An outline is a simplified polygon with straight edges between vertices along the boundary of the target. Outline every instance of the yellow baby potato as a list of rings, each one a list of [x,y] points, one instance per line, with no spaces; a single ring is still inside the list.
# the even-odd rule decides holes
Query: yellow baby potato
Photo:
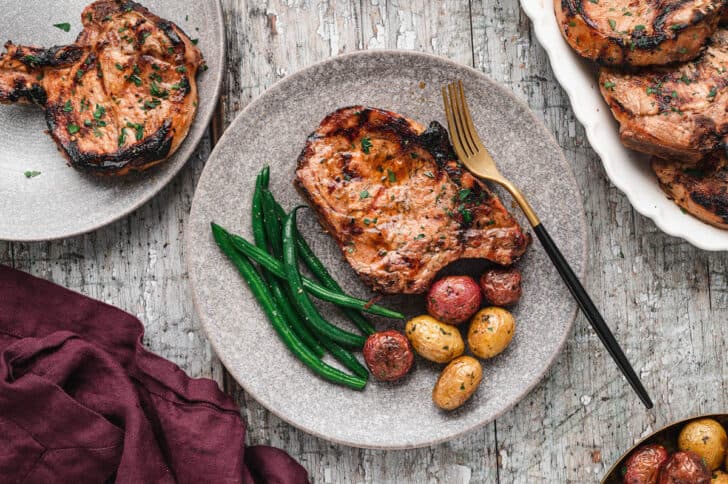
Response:
[[[495,307],[488,307],[480,311],[473,317],[468,334],[468,344],[472,353],[478,357],[486,359],[494,357],[503,352],[510,343],[515,333],[515,320],[511,313],[503,308]]]

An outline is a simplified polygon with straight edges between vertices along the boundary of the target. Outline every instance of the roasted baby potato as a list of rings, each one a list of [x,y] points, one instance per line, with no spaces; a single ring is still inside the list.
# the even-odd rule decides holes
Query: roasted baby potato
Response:
[[[715,420],[708,418],[705,418],[692,421],[683,428],[679,435],[678,442],[679,450],[696,452],[703,459],[710,470],[718,469],[723,464],[728,446],[728,436],[724,428]]]
[[[476,281],[468,276],[449,276],[435,282],[427,293],[427,310],[429,314],[438,320],[450,324],[459,324],[469,320],[480,307],[482,300],[482,296],[480,288]]]
[[[373,376],[378,380],[392,382],[398,380],[407,374],[413,365],[414,357],[410,343],[403,333],[395,330],[386,330],[388,331],[376,332],[368,337],[363,348],[364,359]]]
[[[438,363],[446,363],[463,354],[464,350],[464,343],[461,335],[459,331],[456,327],[441,322],[430,316],[422,315],[411,319],[406,325],[405,330],[406,335],[416,352],[425,359]]]
[[[503,352],[510,343],[515,333],[515,320],[511,313],[503,308],[493,307],[489,307],[477,312],[472,321],[468,334],[468,344],[472,353],[478,357],[486,359],[494,357]]]
[[[661,445],[646,445],[639,448],[632,453],[627,461],[624,476],[624,484],[656,484],[661,467],[668,459],[668,451]]]
[[[514,267],[508,268],[494,268],[487,271],[480,277],[480,286],[483,292],[487,304],[498,306],[510,306],[517,303],[520,299],[522,294],[522,276],[520,271]]]
[[[482,368],[478,360],[469,356],[461,356],[448,364],[443,370],[433,390],[432,397],[435,404],[440,408],[444,410],[452,410],[457,408],[464,404],[474,393],[482,380]]]
[[[664,464],[659,475],[658,484],[710,484],[711,478],[711,473],[699,455],[693,452],[687,451],[677,451]]]

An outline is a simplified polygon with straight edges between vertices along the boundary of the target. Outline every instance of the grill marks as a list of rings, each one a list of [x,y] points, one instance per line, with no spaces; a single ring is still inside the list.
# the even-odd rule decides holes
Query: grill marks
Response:
[[[652,169],[656,174],[663,190],[683,209],[700,219],[719,228],[728,229],[728,160],[725,153],[715,153],[695,165],[652,158]]]
[[[554,0],[555,13],[563,34],[567,41],[580,55],[605,65],[621,66],[626,65],[633,66],[660,65],[678,61],[687,61],[698,55],[707,40],[717,27],[726,0],[678,0],[637,2],[626,0]]]
[[[530,239],[492,193],[458,164],[443,127],[433,122],[427,129],[397,114],[381,110],[354,106],[331,113],[310,137],[298,161],[296,185],[315,209],[323,226],[334,236],[348,262],[374,290],[386,293],[417,293],[425,291],[438,271],[454,260],[465,257],[484,258],[503,264],[513,263],[526,249]]]
[[[177,26],[154,15],[134,1],[102,0],[89,5],[82,14],[83,30],[73,45],[46,49],[6,44],[7,52],[0,57],[0,103],[16,102],[35,103],[45,108],[47,121],[51,135],[74,167],[97,174],[120,175],[149,168],[172,155],[187,135],[197,109],[197,86],[194,80],[203,62],[200,52]]]

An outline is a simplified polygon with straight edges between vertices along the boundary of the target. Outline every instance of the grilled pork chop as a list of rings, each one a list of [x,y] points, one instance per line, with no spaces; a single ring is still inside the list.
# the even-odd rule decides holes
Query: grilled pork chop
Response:
[[[502,265],[513,264],[525,251],[531,239],[492,192],[459,164],[449,142],[447,131],[434,121],[427,130],[417,123],[392,112],[355,106],[341,109],[327,116],[309,139],[298,161],[296,185],[315,209],[324,228],[331,233],[341,248],[346,259],[365,282],[376,291],[389,294],[402,293],[411,294],[425,292],[439,270],[459,258],[484,258]]]
[[[568,43],[582,56],[606,65],[630,65],[635,66],[658,65],[690,60],[699,54],[706,41],[716,29],[726,0],[554,0],[555,13],[563,34]]]
[[[83,30],[73,45],[49,48],[19,46],[10,42],[6,44],[6,52],[0,58],[0,103],[34,103],[44,108],[50,133],[62,152],[74,167],[93,173],[109,175],[123,175],[132,170],[144,170],[170,157],[185,138],[196,113],[197,105],[196,74],[203,63],[201,54],[190,39],[173,23],[159,18],[137,3],[124,0],[100,0],[87,7],[82,14]]]
[[[697,165],[652,158],[652,168],[657,176],[663,190],[681,207],[686,211],[701,220],[723,229],[728,229],[728,160],[725,153],[717,153],[707,157]]]
[[[674,159],[689,163],[696,163],[707,154],[721,148],[728,133],[728,35],[728,29],[720,28],[713,36],[710,44],[702,55],[694,61],[677,65],[647,69],[631,74],[605,68],[601,70],[599,81],[602,94],[620,125],[620,135],[625,147],[667,159]]]

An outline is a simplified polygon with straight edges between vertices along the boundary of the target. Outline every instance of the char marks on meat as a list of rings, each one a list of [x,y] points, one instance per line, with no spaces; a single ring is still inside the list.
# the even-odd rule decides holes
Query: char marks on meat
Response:
[[[493,192],[463,168],[456,158],[445,129],[434,121],[427,129],[415,122],[393,112],[356,106],[341,109],[327,116],[309,139],[298,161],[296,185],[316,211],[324,228],[331,233],[342,250],[345,258],[366,283],[376,291],[389,294],[400,293],[414,294],[426,291],[439,270],[459,258],[484,258],[502,265],[512,264],[526,251],[530,238]]]
[[[645,69],[635,73],[622,72],[612,69],[602,68],[599,80],[601,91],[620,125],[620,136],[625,146],[634,150],[687,163],[696,163],[706,155],[723,148],[728,130],[728,49],[728,30],[722,27],[713,36],[710,44],[702,55],[694,61],[677,65]]]
[[[722,0],[654,0],[642,1],[620,0],[554,0],[555,13],[563,35],[575,51],[585,57],[605,65],[628,66],[660,65],[693,59],[699,54],[706,41],[716,29],[726,2]]]
[[[716,153],[704,159],[696,165],[653,158],[651,167],[657,176],[663,190],[684,210],[705,222],[723,229],[728,229],[728,159],[724,153]]]
[[[125,0],[100,0],[87,7],[82,14],[83,30],[73,45],[49,48],[22,46],[7,42],[5,52],[0,58],[0,103],[33,103],[45,108],[49,131],[61,151],[74,167],[92,173],[106,175],[123,175],[131,171],[142,171],[170,157],[186,137],[197,110],[197,89],[196,76],[200,67],[204,65],[200,51],[178,26],[153,14],[136,2]]]

